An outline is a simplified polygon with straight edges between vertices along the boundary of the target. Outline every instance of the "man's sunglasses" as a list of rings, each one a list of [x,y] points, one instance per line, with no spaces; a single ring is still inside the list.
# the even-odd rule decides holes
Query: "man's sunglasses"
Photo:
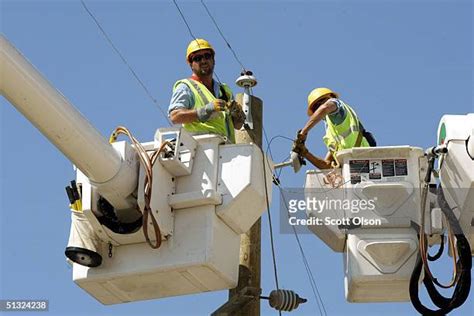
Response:
[[[206,54],[196,55],[194,56],[190,59],[194,62],[199,62],[204,58],[205,60],[209,60],[214,56],[210,53],[204,53]]]

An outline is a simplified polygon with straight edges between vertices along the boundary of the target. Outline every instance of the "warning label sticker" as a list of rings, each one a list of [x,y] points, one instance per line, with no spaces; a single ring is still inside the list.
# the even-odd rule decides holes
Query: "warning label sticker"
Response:
[[[369,173],[369,160],[350,160],[349,162],[350,172],[351,174],[355,173],[356,174],[365,173]]]
[[[369,179],[381,179],[382,175],[382,166],[380,161],[370,161],[369,175]]]
[[[404,177],[408,175],[407,159],[394,159],[366,160],[358,159],[360,160],[350,160],[349,163],[351,182],[353,184],[369,180],[398,181],[402,181]]]
[[[351,184],[356,184],[361,182],[361,175],[359,174],[351,174]]]
[[[395,176],[395,172],[394,161],[393,159],[388,159],[390,160],[382,160],[382,175],[385,177],[391,177]]]
[[[404,176],[408,175],[407,160],[405,159],[396,159],[395,162],[395,175],[398,176]]]

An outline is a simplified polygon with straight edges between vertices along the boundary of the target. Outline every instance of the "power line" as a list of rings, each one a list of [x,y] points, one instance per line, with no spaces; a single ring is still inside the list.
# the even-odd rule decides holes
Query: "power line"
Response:
[[[310,284],[312,288],[314,296],[315,296],[319,311],[321,315],[327,315],[327,312],[316,282],[310,266],[303,249],[302,245],[295,227],[291,225],[294,235],[298,245],[307,274],[309,278]],[[270,146],[273,141],[278,138],[281,138],[293,141],[293,139],[281,135],[277,135],[272,137],[269,142],[265,132],[265,136],[267,144],[267,148],[266,152],[270,151],[271,156],[271,151]],[[275,182],[275,183],[279,189],[280,195],[286,208],[288,204],[282,191],[288,191],[281,187],[279,181]],[[350,179],[340,184],[336,187],[334,187],[322,192],[325,193],[339,188],[350,181]],[[288,209],[287,210],[287,216],[289,216]],[[362,171],[362,167],[359,173],[359,175]]]
[[[268,200],[268,193],[267,195],[267,211],[269,222],[269,230],[271,247],[273,264],[274,268],[274,274],[277,290],[279,290],[278,275],[277,273],[276,256],[274,248],[273,230],[272,225],[271,215],[270,208]],[[273,157],[270,146],[270,143],[265,129],[263,124],[262,122],[262,127],[265,140],[267,144],[267,148],[266,153],[270,152],[270,156],[273,162]],[[265,188],[267,194],[266,180],[266,176],[265,172],[266,168],[265,163],[263,167],[264,168]],[[271,171],[271,167],[262,150],[262,153],[264,157],[264,159],[269,167]],[[281,316],[281,311],[279,311],[279,315]]]
[[[263,163],[264,181],[265,189],[266,203],[267,211],[269,222],[269,228],[270,240],[272,256],[275,282],[277,290],[279,290],[278,274],[277,269],[275,249],[274,241],[273,236],[273,231],[269,200],[268,197],[268,190],[266,180],[266,168],[265,164],[266,158],[262,149]],[[210,12],[204,1],[201,0],[201,3],[204,7],[206,11],[216,27],[221,36],[222,37],[233,54],[236,60],[241,66],[245,73],[245,68],[239,59],[229,43],[226,39],[216,21]],[[196,39],[191,29],[178,5],[176,1],[174,0],[173,1],[179,12],[183,20],[186,25],[191,36]],[[265,137],[268,144],[268,139],[264,128],[262,123],[262,127],[264,131]],[[220,82],[218,75],[216,74],[219,82]],[[280,316],[282,311],[279,311]]]
[[[230,44],[226,39],[224,35],[221,30],[216,21],[210,12],[207,6],[204,2],[203,0],[200,1],[204,7],[207,13],[211,19],[213,23],[216,27],[219,33],[225,42],[226,42],[227,46],[231,51],[235,59],[241,66],[243,71],[244,71],[245,73],[246,69],[238,57],[236,53],[233,49]]]
[[[319,312],[322,315],[327,315],[326,309],[318,288],[317,284],[306,256],[297,232],[294,226],[292,226],[293,232],[298,245],[304,266],[309,279],[312,290],[315,297]],[[282,135],[277,135],[271,138],[269,142],[265,129],[264,130],[265,139],[267,144],[267,148],[266,153],[270,152],[270,155],[273,159],[270,146],[273,141],[278,138],[283,138],[292,141],[294,140],[290,138]],[[284,196],[283,192],[284,190],[278,182],[276,182],[277,187],[279,188],[279,192],[285,204],[285,206],[288,205]]]
[[[93,20],[103,35],[115,52],[116,52],[132,74],[139,83],[153,103],[157,106],[169,125],[171,125],[171,123],[161,107],[158,104],[155,98],[151,94],[146,86],[128,62],[127,60],[114,44],[111,39],[105,31],[98,20],[89,9],[83,0],[80,1],[86,11]],[[268,195],[267,186],[265,180],[265,187],[267,211],[269,219],[269,223],[270,237],[275,279],[277,289],[279,289],[278,276],[277,270],[275,250],[273,236],[273,232]],[[319,298],[318,307],[321,311],[319,304],[320,301],[326,315],[325,308],[315,281],[302,247],[294,227],[293,227],[295,235],[307,272],[310,277],[311,285],[314,291],[316,288],[317,298]],[[218,30],[220,34],[233,54],[234,58],[241,66],[245,72],[245,68],[230,44],[226,39],[216,21],[210,12],[203,0],[201,2],[209,16]],[[176,7],[192,38],[196,40],[196,38],[191,29],[179,6],[175,0],[172,0]],[[268,146],[267,151],[270,147],[271,141],[269,142],[264,128],[265,138]],[[264,170],[264,174],[266,172],[265,161],[263,166]],[[215,73],[219,82],[221,82],[216,72]],[[281,187],[278,185],[280,189],[280,194],[282,194]],[[288,138],[283,136],[277,136],[279,137]]]
[[[274,274],[277,290],[279,290],[279,286],[277,268],[275,250],[273,236],[273,232],[271,216],[270,211],[270,205],[268,195],[268,190],[266,180],[266,174],[265,161],[266,159],[263,150],[261,149],[262,153],[263,161],[262,160],[263,166],[264,178],[265,192],[267,212],[269,220],[269,228],[271,247],[273,262]],[[190,35],[193,39],[197,41],[197,39],[192,31],[192,30],[184,15],[179,6],[176,0],[172,0],[177,9],[181,17],[187,28]],[[212,20],[219,31],[224,40],[233,53],[235,58],[241,65],[245,72],[245,69],[240,62],[232,48],[223,35],[214,19],[207,8],[207,6],[201,1]],[[215,71],[214,73],[216,76],[219,83],[221,83],[220,79],[217,73]],[[279,311],[280,316],[282,311]]]
[[[113,49],[119,56],[124,63],[143,89],[152,102],[157,106],[163,116],[170,126],[172,125],[169,119],[162,108],[159,105],[156,99],[152,95],[148,89],[131,66],[123,55],[114,44],[111,39],[105,31],[98,20],[90,10],[87,6],[83,0],[80,1],[83,7],[95,23],[107,41]]]
[[[272,258],[274,274],[276,289],[279,290],[279,285],[277,268],[275,248],[274,243],[273,234],[273,230],[271,214],[270,209],[270,204],[268,195],[268,191],[266,177],[266,166],[265,162],[269,163],[268,162],[266,158],[262,148],[261,149],[262,154],[263,172],[263,177],[265,189],[265,196],[269,226],[270,243],[271,245]],[[281,311],[279,309],[279,315],[281,315]]]
[[[196,41],[197,41],[197,39],[192,30],[185,17],[178,4],[176,0],[173,0],[173,2],[177,9],[182,19],[186,26],[191,37]],[[216,78],[220,85],[222,85],[222,83],[216,71],[215,70],[213,74],[217,77]],[[199,46],[199,43],[198,44]]]
[[[307,260],[300,242],[295,229],[295,236],[297,240],[303,259],[304,264],[306,268],[307,272],[310,277],[310,283],[316,298],[319,310],[322,315],[320,304],[322,304],[325,314],[326,311],[318,289]],[[268,193],[267,189],[266,180],[265,180],[265,188],[266,200],[267,212],[269,219],[269,227],[271,247],[274,271],[275,282],[278,290],[279,288],[278,275],[277,270],[276,257],[273,236],[273,230],[268,197]],[[209,16],[218,30],[220,34],[233,54],[235,59],[241,66],[245,72],[245,68],[239,59],[229,43],[226,39],[214,18],[205,4],[202,0],[201,2]],[[196,39],[191,29],[177,3],[175,0],[173,1],[180,14],[182,19],[186,25],[190,34],[192,38]],[[267,144],[267,151],[270,150],[270,156],[272,156],[270,146],[271,142],[268,141],[268,137],[262,123],[262,126]],[[263,159],[264,177],[266,179],[265,173],[266,171],[265,161],[266,161],[265,155],[262,150]],[[284,138],[290,139],[283,136],[277,136]],[[279,311],[280,316],[282,311]],[[281,189],[280,191],[281,195],[282,193]],[[292,139],[289,140],[293,141]]]
[[[264,129],[265,138],[267,143],[267,148],[266,153],[268,154],[269,152],[273,162],[273,156],[271,151],[271,147],[270,145],[275,139],[280,138],[288,140],[292,142],[294,141],[294,140],[288,137],[282,135],[278,135],[274,136],[268,142],[268,138]],[[283,170],[283,168],[280,168],[279,172],[278,170],[278,175],[275,179],[279,179]],[[291,152],[286,158],[281,161],[282,162],[286,162],[291,156]]]
[[[295,238],[297,242],[304,265],[309,278],[310,284],[312,288],[313,293],[316,299],[317,304],[320,314],[323,315],[323,310],[325,315],[327,315],[326,309],[323,301],[321,296],[316,282],[310,266],[305,254],[300,240],[297,232],[294,226],[292,225],[293,230]],[[279,189],[280,194],[285,204],[285,206],[288,205],[285,198],[283,194],[282,188],[278,184],[277,186]]]
[[[176,1],[177,0],[173,0],[173,2],[178,10],[180,15],[188,30],[192,38],[195,40],[197,39],[195,35],[193,33],[185,17]]]

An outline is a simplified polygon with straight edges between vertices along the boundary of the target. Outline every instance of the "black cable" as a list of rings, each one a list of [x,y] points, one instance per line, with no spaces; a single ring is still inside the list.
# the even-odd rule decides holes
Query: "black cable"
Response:
[[[189,33],[194,40],[197,40],[196,36],[193,33],[188,23],[176,1],[177,0],[173,0],[173,2],[175,5],[178,11],[189,32]]]
[[[456,239],[456,247],[459,257],[457,264],[459,264],[458,271],[460,275],[458,283],[461,283],[460,287],[455,289],[454,301],[450,304],[454,308],[461,306],[465,301],[469,295],[471,283],[471,275],[472,263],[471,248],[469,242],[464,234],[460,225],[454,213],[446,201],[442,187],[440,186],[438,190],[438,203],[441,209],[453,231]]]
[[[270,157],[272,158],[272,161],[274,161],[273,156],[271,150],[271,143],[272,143],[274,139],[281,138],[289,140],[293,142],[293,139],[290,138],[282,135],[277,135],[271,138],[269,142],[266,132],[266,131],[263,127],[264,134],[266,141],[267,145],[266,154],[270,153]],[[273,175],[278,180],[282,172],[282,167],[278,172],[278,176]],[[283,162],[287,160],[289,158],[287,158],[283,160]]]
[[[310,283],[320,314],[323,315],[323,310],[325,315],[327,315],[323,300],[322,299],[309,264],[303,249],[297,233],[294,227],[292,227],[297,242],[299,247],[300,252],[306,272],[307,272]],[[285,136],[279,135],[272,137],[269,142],[265,129],[263,128],[265,138],[267,145],[266,153],[270,152],[270,156],[272,157],[271,148],[271,144],[274,139],[281,138],[293,141],[293,139]],[[282,192],[282,187],[278,184],[276,184],[279,189],[280,194],[283,200],[286,202]]]
[[[451,297],[447,298],[441,295],[434,285],[434,281],[425,273],[423,282],[432,301],[440,309],[434,310],[428,308],[422,304],[419,298],[419,287],[418,283],[423,265],[420,255],[418,256],[417,263],[410,279],[409,290],[411,302],[417,311],[424,315],[445,315],[454,309],[460,306],[465,302],[469,295],[471,283],[471,275],[472,261],[470,245],[467,239],[463,233],[458,221],[452,210],[445,199],[443,190],[439,186],[437,196],[439,205],[448,222],[448,224],[454,233],[456,240],[456,247],[459,257],[456,263],[456,268],[459,274],[457,279],[455,288]]]
[[[294,226],[292,226],[293,231],[304,263],[306,271],[308,275],[314,296],[315,296],[319,311],[322,316],[323,313],[327,316],[327,312],[316,282],[313,274],[301,244],[301,242]],[[281,138],[289,140],[293,142],[294,140],[288,137],[279,135],[272,137],[269,142],[266,136],[267,144],[267,152],[271,149],[271,144],[276,138]],[[285,191],[278,182],[276,184],[279,189],[280,194],[285,204],[285,206],[288,205],[282,191]],[[358,173],[361,173],[365,165],[363,165]],[[350,179],[340,185],[339,187],[346,183],[350,182]],[[327,192],[338,188],[332,188],[324,192]],[[289,215],[288,210],[287,211],[287,215]],[[323,312],[321,309],[322,306]]]
[[[292,226],[295,238],[296,239],[305,268],[308,275],[311,287],[316,300],[320,315],[323,315],[324,310],[324,315],[328,315],[327,314],[324,303],[321,296],[316,282],[308,261],[305,254],[298,235],[294,226]],[[288,205],[284,196],[280,185],[276,185],[279,189],[280,195],[284,202],[286,208],[287,204]],[[287,216],[289,214],[287,208]]]
[[[153,96],[134,70],[130,65],[126,59],[114,44],[111,39],[105,31],[98,20],[90,10],[87,6],[83,0],[80,1],[83,7],[95,23],[105,38],[113,49],[119,56],[124,63],[143,89],[147,95],[151,100],[158,108],[163,116],[170,126],[172,125],[168,117],[163,110],[159,105],[157,101]]]
[[[240,65],[242,68],[243,72],[246,72],[246,69],[240,60],[237,56],[236,52],[233,49],[229,43],[226,39],[216,21],[210,12],[203,0],[200,1],[204,7],[207,13],[216,27],[221,36],[227,45],[227,46],[231,51],[235,59]]]
[[[271,141],[269,142],[267,134],[265,129],[262,125],[263,129],[264,135],[267,145],[267,148],[265,152],[268,156],[268,152],[269,153],[272,160],[273,161],[274,161],[273,156],[270,145]],[[274,173],[274,178],[278,180],[280,177],[283,170],[283,168],[280,168],[276,177]],[[284,162],[288,160],[291,156],[292,155],[290,155],[281,161]],[[271,167],[269,163],[268,165],[271,170]],[[283,137],[285,136],[280,136]],[[272,139],[273,141],[273,138]]]
[[[441,241],[440,239],[440,244],[439,248],[437,252],[434,256],[432,256],[428,254],[428,259],[431,261],[435,261],[439,259],[444,251],[444,235],[440,235]]]
[[[281,176],[282,170],[283,172],[283,168],[280,168],[278,172],[278,173],[277,177],[280,178]],[[291,154],[289,155],[284,159],[283,158],[283,162],[284,162],[291,158]]]
[[[270,205],[268,195],[268,190],[266,178],[266,157],[264,153],[262,148],[260,148],[262,155],[263,177],[264,184],[265,190],[265,198],[267,210],[268,219],[269,223],[269,228],[270,240],[272,256],[276,289],[279,290],[279,285],[277,269],[276,256],[274,244],[273,232],[271,214],[270,209]],[[281,311],[279,309],[279,315],[281,315]]]
[[[266,163],[271,171],[271,167],[266,157],[266,153],[264,153],[262,148],[260,148],[262,153],[263,159],[264,180],[265,182],[265,189],[267,208],[267,213],[269,221],[269,229],[271,245],[273,263],[274,267],[275,281],[277,290],[279,290],[279,285],[277,272],[276,257],[274,249],[273,231],[272,224],[271,216],[270,207],[268,199],[268,192],[266,180]],[[264,135],[265,140],[267,144],[267,153],[269,148],[268,145],[268,139],[265,128],[264,127],[262,123],[262,128]],[[273,162],[273,157],[270,149],[270,156]],[[280,316],[281,316],[281,312],[282,311],[278,310]]]
[[[422,315],[439,316],[445,315],[447,314],[440,310],[432,310],[424,306],[421,302],[419,298],[419,280],[421,273],[423,264],[420,255],[418,255],[416,264],[412,274],[410,278],[409,286],[409,290],[410,298],[412,304],[418,312]]]
[[[270,156],[273,162],[273,156],[270,146],[268,138],[266,131],[266,130],[263,125],[262,123],[262,127],[264,136],[267,146],[266,152],[265,152],[266,154],[270,153]]]
[[[173,2],[177,9],[180,15],[188,30],[190,35],[193,39],[197,41],[197,39],[195,35],[193,33],[190,26],[187,21],[176,0],[173,0]],[[213,72],[213,73],[216,77],[216,78],[220,85],[222,85],[222,83],[216,71]]]

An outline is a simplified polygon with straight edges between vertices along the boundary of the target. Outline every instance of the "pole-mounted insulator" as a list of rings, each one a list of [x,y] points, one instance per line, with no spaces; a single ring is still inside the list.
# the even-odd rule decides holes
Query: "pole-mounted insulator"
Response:
[[[236,79],[236,84],[240,87],[244,88],[243,101],[242,107],[244,112],[246,116],[246,120],[244,125],[249,129],[253,129],[253,122],[251,110],[251,106],[250,89],[256,85],[257,81],[252,72],[247,70],[246,72],[242,72],[240,77]]]
[[[307,302],[307,299],[301,298],[298,294],[291,290],[279,290],[274,290],[271,292],[269,297],[265,297],[261,296],[260,298],[264,299],[268,299],[271,307],[279,311],[291,311],[297,308],[299,304]]]

